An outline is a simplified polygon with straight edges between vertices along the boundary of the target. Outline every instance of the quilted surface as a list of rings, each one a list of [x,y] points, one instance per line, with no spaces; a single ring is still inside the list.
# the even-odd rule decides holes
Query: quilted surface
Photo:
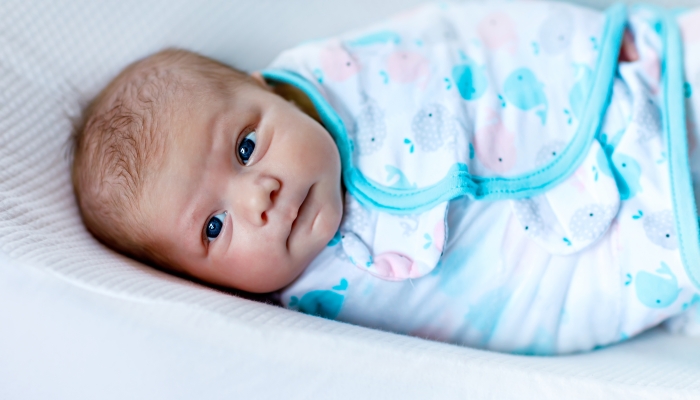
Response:
[[[188,375],[199,376],[188,389],[206,386],[213,397],[233,393],[234,386],[248,394],[280,395],[294,393],[299,397],[332,393],[341,398],[361,394],[440,394],[444,397],[470,394],[482,397],[524,394],[547,398],[625,394],[653,398],[663,395],[689,396],[700,392],[700,341],[657,332],[623,345],[581,356],[548,359],[515,357],[429,342],[332,322],[223,294],[141,266],[108,250],[93,240],[80,223],[69,180],[69,140],[72,119],[79,115],[81,107],[125,65],[156,50],[170,46],[185,47],[249,70],[263,67],[278,51],[302,40],[333,34],[381,18],[420,0],[302,1],[247,0],[177,1],[0,1],[0,280],[0,344],[0,376],[16,376],[13,385],[2,383],[4,397],[26,397],[31,381],[59,382],[47,392],[75,398],[67,389],[71,384],[91,386],[159,370],[176,387],[186,388]],[[31,366],[52,361],[51,353],[32,350],[49,344],[71,348],[66,354],[82,354],[60,369],[36,369]],[[138,357],[156,357],[146,351],[154,343],[163,343],[165,353],[188,347],[176,363],[151,360],[152,371]],[[91,362],[104,366],[104,360],[121,361],[130,368],[93,370],[94,379],[91,385],[65,371],[87,369]],[[197,375],[199,362],[211,366],[218,374]],[[70,338],[92,333],[89,349]],[[298,382],[314,377],[317,383],[305,392]],[[126,388],[115,385],[114,398],[124,397]],[[160,381],[145,381],[140,387],[154,389]],[[278,384],[265,384],[259,374],[266,374]],[[107,350],[114,345],[124,350],[115,354]],[[94,325],[95,318],[104,318],[104,323]],[[234,359],[239,368],[228,370]],[[195,321],[200,330],[188,326]]]

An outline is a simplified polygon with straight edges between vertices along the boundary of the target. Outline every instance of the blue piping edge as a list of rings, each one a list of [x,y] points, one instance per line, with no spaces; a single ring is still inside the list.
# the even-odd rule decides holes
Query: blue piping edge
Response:
[[[664,45],[664,53],[662,69],[664,88],[664,128],[666,136],[673,207],[680,253],[686,273],[696,289],[700,290],[700,233],[697,217],[697,212],[691,178],[688,151],[685,108],[683,58],[683,52],[680,31],[675,17],[671,12],[657,9],[663,16],[662,34]]]
[[[322,122],[334,138],[340,152],[343,178],[347,190],[364,205],[391,213],[413,213],[423,211],[454,198],[467,195],[475,199],[488,200],[511,199],[535,196],[565,180],[580,164],[586,156],[586,151],[596,137],[610,99],[612,84],[617,64],[617,59],[627,18],[626,7],[622,4],[615,4],[606,11],[606,19],[601,40],[601,46],[595,72],[595,77],[577,133],[557,158],[538,170],[508,178],[500,177],[482,177],[469,175],[466,164],[456,163],[441,181],[428,187],[408,190],[385,187],[367,179],[352,163],[350,141],[342,120],[315,87],[302,76],[290,71],[269,69],[261,72],[265,79],[294,85],[306,93],[319,113]]]

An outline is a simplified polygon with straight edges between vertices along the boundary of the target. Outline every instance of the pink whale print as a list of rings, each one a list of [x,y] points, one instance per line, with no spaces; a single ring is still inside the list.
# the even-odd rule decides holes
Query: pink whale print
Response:
[[[408,51],[395,51],[387,59],[387,71],[391,80],[401,83],[417,82],[422,87],[426,86],[430,70],[430,65],[428,59],[419,53]]]
[[[406,255],[396,252],[384,252],[374,257],[374,263],[371,269],[367,269],[368,272],[382,279],[390,281],[397,281],[420,277],[431,271],[430,268],[420,261],[415,261]]]
[[[489,109],[489,113],[487,125],[479,129],[475,134],[474,143],[475,152],[478,160],[486,167],[494,172],[502,174],[510,170],[514,167],[517,156],[517,151],[515,145],[515,135],[506,128],[501,119],[499,114],[495,111]]]
[[[504,12],[494,12],[483,19],[479,24],[477,28],[478,34],[481,39],[487,48],[492,49],[503,49],[511,54],[515,54],[517,45],[517,34],[514,28],[515,24],[511,18]]]
[[[682,37],[684,42],[688,43],[692,43],[700,41],[700,10],[696,10],[698,11],[689,12],[679,17],[678,21],[680,26]]]
[[[335,44],[327,47],[322,50],[319,55],[322,68],[325,78],[334,81],[343,81],[351,77],[359,72],[360,66],[356,60],[344,49],[339,44]]]

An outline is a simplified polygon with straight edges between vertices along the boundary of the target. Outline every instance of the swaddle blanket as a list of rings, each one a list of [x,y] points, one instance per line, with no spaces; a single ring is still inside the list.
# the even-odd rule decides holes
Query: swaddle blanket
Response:
[[[337,236],[294,283],[280,293],[285,306],[328,318],[461,344],[524,354],[555,354],[587,350],[621,341],[684,310],[697,300],[700,249],[685,130],[684,95],[693,100],[691,83],[684,84],[680,36],[675,16],[661,10],[616,6],[603,13],[561,3],[529,2],[437,4],[413,10],[369,29],[303,45],[282,54],[263,75],[271,82],[293,84],[309,96],[339,148],[347,192],[344,218]],[[625,25],[633,32],[641,60],[618,65],[617,58]],[[686,71],[700,71],[700,52],[686,40]]]

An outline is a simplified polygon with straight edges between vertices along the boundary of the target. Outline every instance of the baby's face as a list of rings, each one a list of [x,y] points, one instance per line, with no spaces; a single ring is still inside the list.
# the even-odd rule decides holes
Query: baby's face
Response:
[[[170,126],[174,137],[158,175],[146,189],[143,199],[146,234],[156,238],[156,251],[176,269],[210,283],[255,292],[275,291],[291,283],[325,247],[337,231],[342,215],[341,173],[339,153],[329,133],[318,123],[286,100],[261,85],[246,82],[231,96],[212,94],[179,106]]]

